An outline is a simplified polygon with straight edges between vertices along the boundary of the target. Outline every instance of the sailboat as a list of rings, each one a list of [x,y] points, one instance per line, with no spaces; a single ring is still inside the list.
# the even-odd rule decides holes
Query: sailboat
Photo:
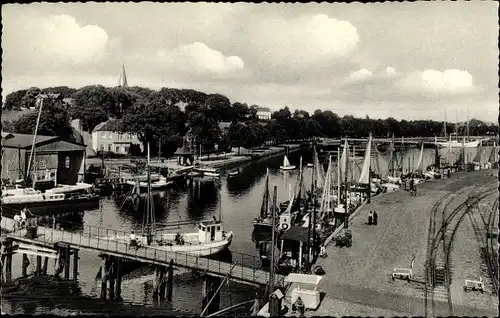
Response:
[[[293,170],[297,167],[295,165],[291,165],[286,155],[284,156],[283,165],[279,167],[281,168],[279,169],[284,170]]]
[[[254,219],[253,223],[255,231],[263,232],[267,232],[272,230],[272,220],[270,216],[270,212],[272,208],[271,206],[269,188],[269,170],[267,169],[266,175],[265,188],[262,201],[260,213],[258,217]]]
[[[199,223],[197,232],[175,233],[156,233],[156,227],[155,223],[151,192],[149,144],[148,145],[148,158],[147,162],[148,178],[148,188],[145,220],[143,225],[142,234],[135,237],[141,246],[153,246],[160,250],[168,252],[177,252],[200,256],[209,256],[221,252],[229,247],[233,238],[233,231],[225,232],[220,215],[218,222],[214,216],[214,221],[203,221]],[[105,239],[129,243],[129,237],[116,235],[102,238]]]

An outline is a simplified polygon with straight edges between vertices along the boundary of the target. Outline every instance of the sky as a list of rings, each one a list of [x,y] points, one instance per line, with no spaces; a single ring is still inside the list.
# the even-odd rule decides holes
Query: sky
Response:
[[[258,105],[276,110],[285,106],[312,112],[317,109],[330,110],[342,116],[348,114],[358,117],[443,120],[446,113],[448,121],[465,121],[469,112],[471,118],[495,122],[498,115],[498,4],[494,1],[480,2],[391,2],[367,4],[355,3],[268,4],[178,3],[55,3],[11,4],[2,6],[2,96],[16,90],[32,87],[67,86],[76,88],[98,84],[110,87],[117,85],[122,62],[125,66],[129,86],[187,88],[225,95],[232,101]]]

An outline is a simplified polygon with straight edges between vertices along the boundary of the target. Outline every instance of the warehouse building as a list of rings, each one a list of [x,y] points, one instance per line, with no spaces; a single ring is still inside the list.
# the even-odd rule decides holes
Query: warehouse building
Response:
[[[34,149],[32,162],[30,170],[31,179],[37,182],[60,184],[67,184],[72,185],[83,180],[85,168],[85,155],[86,145],[74,142],[61,140],[58,136],[47,136],[37,135]],[[25,179],[31,152],[33,140],[33,135],[23,134],[8,134],[2,133],[2,164],[1,177],[3,183],[15,182],[16,180]]]

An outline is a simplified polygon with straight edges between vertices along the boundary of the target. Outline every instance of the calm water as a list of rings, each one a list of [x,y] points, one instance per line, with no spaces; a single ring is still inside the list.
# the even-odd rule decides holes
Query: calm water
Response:
[[[155,306],[152,299],[152,270],[146,266],[135,271],[125,277],[122,286],[123,302],[119,304],[99,301],[100,283],[95,280],[101,261],[96,254],[80,250],[80,276],[77,284],[66,282],[61,283],[47,282],[26,286],[25,290],[3,299],[2,310],[7,313],[24,314],[73,314],[100,313],[113,314],[164,315],[200,313],[202,280],[188,272],[175,272],[173,302]],[[200,182],[181,188],[177,186],[155,196],[155,214],[157,224],[182,220],[190,220],[197,221],[211,219],[214,215],[217,219],[221,213],[226,230],[234,231],[234,238],[230,248],[233,260],[239,262],[240,253],[245,254],[246,261],[254,257],[258,263],[258,251],[252,241],[252,222],[260,209],[267,167],[270,173],[270,187],[278,186],[278,201],[288,200],[289,190],[297,177],[298,170],[284,173],[279,170],[283,156],[273,158],[254,162],[240,168],[240,174],[229,180],[226,175],[215,181],[209,180]],[[61,217],[61,226],[69,230],[78,231],[82,224],[129,231],[133,229],[140,232],[143,220],[142,211],[134,212],[132,208],[123,203],[122,196],[102,197],[99,209],[87,211],[79,218]],[[253,298],[255,288],[230,282],[221,289],[221,308]],[[298,165],[302,155],[304,164],[311,162],[311,151],[300,151],[289,155],[290,164]],[[14,255],[13,278],[21,276],[21,255]],[[312,169],[306,168],[304,174],[305,182],[309,185]],[[433,160],[432,152],[426,150],[425,161]],[[186,226],[172,231],[194,230],[194,226]],[[78,223],[72,225],[64,221],[72,221]],[[30,258],[31,265],[35,263],[35,258]],[[418,154],[412,156],[418,159]],[[48,263],[53,267],[53,261]]]

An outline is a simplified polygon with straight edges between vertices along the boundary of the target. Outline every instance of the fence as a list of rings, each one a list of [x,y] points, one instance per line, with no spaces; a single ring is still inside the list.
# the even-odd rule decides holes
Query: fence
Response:
[[[230,253],[231,260],[223,261],[213,258],[219,249],[207,248],[193,249],[188,253],[168,250],[169,246],[143,246],[139,248],[133,247],[126,241],[130,233],[129,232],[94,226],[84,225],[81,229],[75,233],[39,226],[35,241],[51,247],[58,242],[63,242],[78,247],[106,253],[114,254],[121,257],[142,262],[163,265],[167,265],[171,258],[177,266],[204,271],[221,276],[225,276],[231,273],[230,277],[245,282],[261,284],[266,284],[269,280],[269,273],[263,269],[259,257],[242,253]],[[25,241],[26,229],[14,229],[14,221],[7,218],[2,218],[2,228],[12,230],[8,235],[20,239]],[[213,256],[209,257],[201,257],[195,254],[203,251]],[[113,240],[109,237],[124,237],[124,241]],[[277,283],[284,281],[281,277],[277,277]],[[231,272],[232,264],[237,264]]]

